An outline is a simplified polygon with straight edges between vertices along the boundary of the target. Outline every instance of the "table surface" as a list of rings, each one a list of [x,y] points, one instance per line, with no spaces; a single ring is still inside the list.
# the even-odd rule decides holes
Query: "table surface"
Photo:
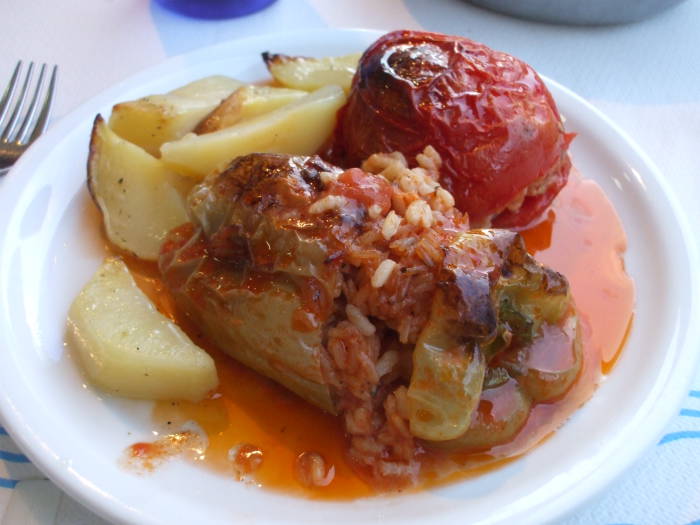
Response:
[[[54,117],[61,117],[107,87],[170,56],[226,40],[259,34],[307,28],[354,27],[388,30],[403,28],[422,29],[466,36],[522,58],[542,73],[573,89],[617,122],[648,154],[671,184],[692,226],[700,224],[700,167],[698,149],[700,142],[700,0],[690,0],[647,21],[625,26],[581,27],[542,24],[511,18],[481,9],[459,0],[280,0],[262,12],[237,19],[217,21],[196,20],[180,16],[146,0],[3,0],[0,32],[3,52],[0,57],[0,85],[9,77],[17,58],[58,64],[60,68]],[[700,523],[700,379],[698,375],[677,417],[670,423],[664,438],[604,493],[562,521],[566,524],[677,524]],[[60,491],[26,460],[0,425],[0,525],[30,524],[100,524],[105,522]]]

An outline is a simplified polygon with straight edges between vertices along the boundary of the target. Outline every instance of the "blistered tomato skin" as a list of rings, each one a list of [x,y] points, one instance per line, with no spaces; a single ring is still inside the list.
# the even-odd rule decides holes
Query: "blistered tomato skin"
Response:
[[[443,158],[442,184],[453,193],[459,208],[468,213],[474,226],[494,225],[504,227],[525,226],[544,211],[567,180],[570,164],[566,150],[573,136],[565,133],[555,103],[543,82],[532,68],[516,58],[465,38],[425,32],[397,31],[383,36],[368,49],[361,58],[348,102],[339,113],[339,120],[330,150],[331,160],[344,165],[357,165],[372,153],[399,150],[411,159],[427,145],[433,145]]]

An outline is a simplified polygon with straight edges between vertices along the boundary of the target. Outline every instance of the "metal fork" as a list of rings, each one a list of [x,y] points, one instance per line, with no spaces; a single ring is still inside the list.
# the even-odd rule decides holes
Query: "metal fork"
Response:
[[[4,175],[30,145],[36,139],[45,131],[49,118],[56,84],[57,66],[53,65],[47,88],[43,86],[48,66],[44,63],[41,67],[38,80],[34,86],[33,93],[28,108],[23,111],[31,90],[30,89],[34,67],[34,63],[30,62],[23,80],[19,81],[22,74],[22,60],[19,60],[0,101],[0,175]],[[21,82],[21,88],[15,97],[17,88]]]

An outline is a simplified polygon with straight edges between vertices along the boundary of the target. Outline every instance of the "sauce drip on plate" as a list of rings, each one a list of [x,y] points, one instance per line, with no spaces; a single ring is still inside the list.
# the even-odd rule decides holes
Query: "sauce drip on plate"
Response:
[[[205,451],[184,456],[225,475],[264,487],[321,499],[354,499],[376,493],[351,468],[344,455],[345,437],[340,419],[322,412],[277,384],[239,364],[205,340],[193,324],[178,314],[153,265],[126,258],[141,288],[156,302],[160,311],[176,320],[197,344],[208,350],[216,362],[221,385],[207,399],[199,403],[181,402],[157,402],[152,416],[159,432],[176,433],[193,421],[206,434],[209,444]],[[583,329],[584,365],[579,379],[566,395],[556,402],[535,404],[521,430],[512,441],[478,454],[431,451],[423,458],[422,487],[431,486],[476,475],[503,465],[545,439],[593,394],[602,372],[608,374],[619,354],[632,319],[634,296],[633,282],[625,273],[622,257],[626,247],[625,234],[613,207],[597,184],[572,173],[569,183],[559,195],[543,221],[523,233],[529,250],[542,262],[567,276],[571,285]],[[300,454],[316,452],[335,469],[335,478],[326,486],[309,488],[300,484],[294,475],[295,463]],[[134,444],[126,453],[134,456],[133,447],[139,447],[139,455],[145,450],[142,444]]]
[[[580,317],[590,332],[587,336],[588,344],[594,347],[594,354],[602,356],[602,371],[608,374],[618,357],[631,323],[634,303],[634,286],[630,277],[625,273],[623,256],[627,245],[626,236],[616,212],[600,187],[593,181],[581,178],[573,169],[568,183],[547,212],[546,219],[530,230],[522,232],[529,250],[541,262],[564,274],[570,282]]]

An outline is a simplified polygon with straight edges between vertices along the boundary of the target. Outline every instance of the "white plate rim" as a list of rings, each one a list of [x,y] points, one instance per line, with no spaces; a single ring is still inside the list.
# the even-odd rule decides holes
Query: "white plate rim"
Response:
[[[93,114],[108,101],[112,100],[128,86],[136,85],[144,79],[177,66],[184,59],[193,60],[227,48],[234,43],[238,46],[250,45],[273,38],[290,38],[296,35],[314,33],[319,37],[337,38],[341,35],[378,35],[382,32],[360,29],[330,29],[301,32],[276,33],[222,43],[168,59],[128,78],[90,99],[59,121],[33,145],[9,173],[0,193],[0,223],[7,224],[12,214],[12,202],[21,192],[31,172],[31,166],[40,160],[45,151],[86,118],[86,114]],[[680,368],[686,371],[685,376],[668,380],[656,394],[645,414],[647,425],[653,427],[654,432],[648,432],[645,438],[633,442],[621,450],[613,466],[579,481],[575,495],[560,496],[556,505],[537,511],[528,521],[548,521],[561,516],[587,500],[618,476],[657,439],[668,421],[675,415],[676,409],[687,390],[700,357],[694,350],[693,343],[700,340],[700,326],[689,325],[681,335],[682,339],[676,354]],[[69,494],[105,518],[116,521],[128,520],[129,510],[116,506],[96,487],[91,487],[88,480],[82,480],[77,473],[71,473],[46,450],[38,437],[24,427],[21,414],[16,411],[12,393],[3,391],[0,395],[0,414],[6,427],[19,446],[40,469]],[[620,128],[595,107],[574,93],[554,81],[544,78],[551,88],[565,94],[587,110],[591,118],[598,119],[627,151],[646,167],[662,190],[664,197],[673,213],[673,221],[678,228],[686,251],[682,254],[690,267],[700,267],[697,247],[688,222],[667,182],[652,161]],[[691,306],[691,317],[697,317],[700,282],[692,273],[687,292]],[[0,323],[4,322],[9,305],[4,302],[0,306]],[[0,232],[0,247],[5,243],[5,232]],[[0,378],[7,378],[7,372],[0,367]],[[661,395],[667,400],[660,404]]]

